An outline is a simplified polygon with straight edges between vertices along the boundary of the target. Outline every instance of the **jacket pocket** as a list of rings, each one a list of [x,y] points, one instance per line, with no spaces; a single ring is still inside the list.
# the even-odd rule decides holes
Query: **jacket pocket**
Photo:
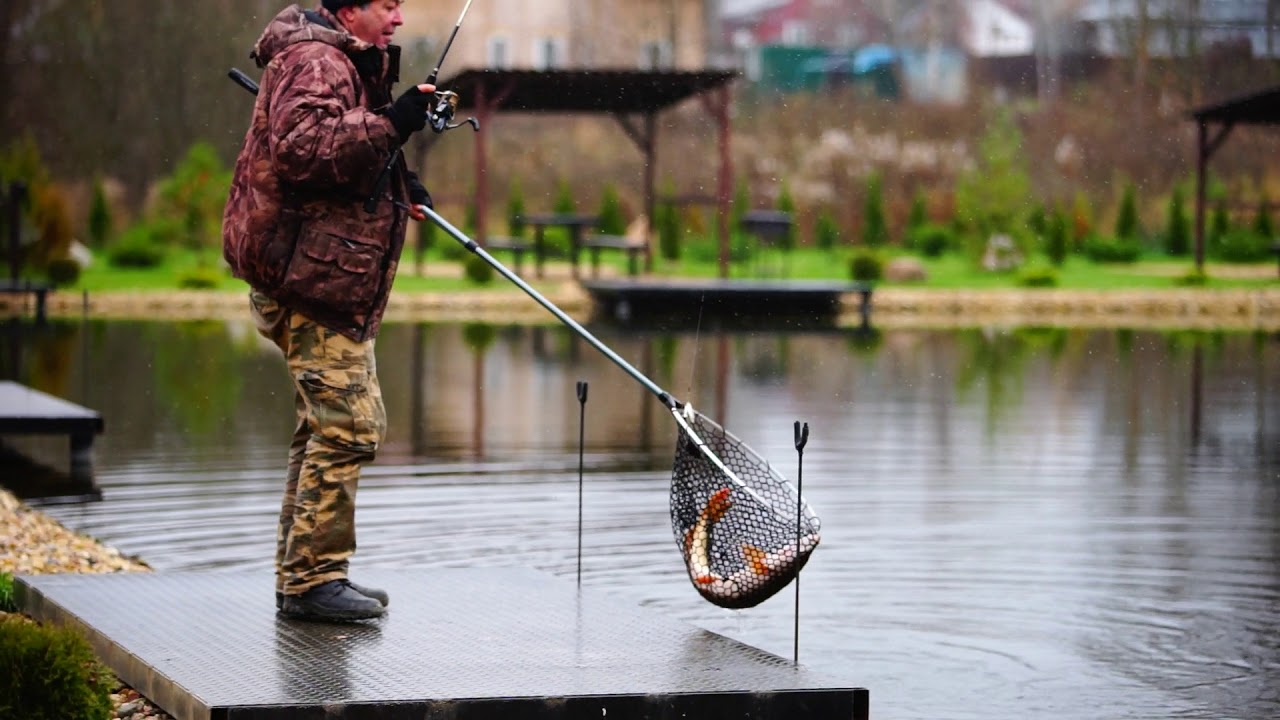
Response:
[[[378,294],[382,276],[381,267],[385,249],[380,245],[364,239],[340,236],[324,229],[304,227],[299,234],[281,289],[287,295],[339,312],[358,314],[367,312]]]

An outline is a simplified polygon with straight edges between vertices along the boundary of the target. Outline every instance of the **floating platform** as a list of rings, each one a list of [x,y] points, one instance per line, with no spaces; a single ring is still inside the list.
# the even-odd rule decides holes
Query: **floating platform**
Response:
[[[104,432],[104,422],[101,413],[11,381],[0,381],[0,435],[65,435],[69,437],[70,455],[70,477],[77,484],[92,484],[92,446],[95,436]]]
[[[16,579],[17,605],[37,619],[81,627],[102,659],[126,682],[179,720],[281,720],[297,718],[407,719],[662,718],[797,720],[808,718],[863,720],[868,717],[868,690],[842,685],[762,650],[630,605],[605,591],[579,588],[573,582],[519,569],[364,570],[355,579],[388,590],[392,601],[385,618],[355,624],[310,623],[276,614],[271,574],[222,572],[23,576]]]
[[[840,314],[843,298],[850,294],[858,295],[864,324],[868,323],[872,290],[868,285],[826,281],[714,279],[692,280],[620,280],[582,280],[581,285],[592,297],[597,318],[626,325],[690,326],[698,322],[708,327],[801,328],[833,326]]]

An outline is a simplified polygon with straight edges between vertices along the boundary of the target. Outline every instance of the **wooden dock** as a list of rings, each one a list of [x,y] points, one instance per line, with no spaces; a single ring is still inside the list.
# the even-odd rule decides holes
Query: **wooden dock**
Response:
[[[69,437],[70,455],[70,473],[73,479],[87,480],[92,478],[92,446],[95,436],[104,432],[104,422],[101,413],[11,381],[0,381],[0,435],[65,435]]]
[[[859,296],[864,326],[869,324],[872,287],[863,284],[825,281],[783,280],[701,279],[681,280],[668,278],[660,280],[593,280],[580,283],[593,299],[597,318],[627,325],[693,326],[697,322],[709,327],[786,328],[809,328],[833,326],[840,314],[843,298],[851,293]]]
[[[705,720],[867,720],[868,690],[826,677],[767,652],[631,604],[608,592],[578,587],[571,581],[518,567],[357,570],[355,580],[388,590],[391,600],[386,617],[358,624],[305,623],[278,615],[273,603],[273,576],[267,571],[18,576],[14,596],[20,608],[37,619],[81,628],[101,659],[123,680],[179,720],[408,719],[623,719],[698,718]]]

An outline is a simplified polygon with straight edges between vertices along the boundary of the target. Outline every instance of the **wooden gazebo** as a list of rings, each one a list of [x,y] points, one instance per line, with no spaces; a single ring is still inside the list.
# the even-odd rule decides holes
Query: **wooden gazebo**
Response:
[[[653,228],[658,114],[693,96],[699,96],[717,125],[719,165],[717,186],[718,230],[722,269],[728,266],[729,209],[732,190],[732,169],[730,149],[730,125],[731,83],[738,75],[737,71],[521,70],[470,69],[438,83],[438,87],[459,93],[461,102],[457,116],[474,115],[480,122],[481,132],[477,134],[475,152],[477,233],[480,243],[487,237],[485,225],[488,202],[485,131],[494,115],[501,112],[548,113],[602,113],[612,115],[644,156],[644,210],[649,222],[645,251],[645,271],[653,269]]]
[[[1204,241],[1207,166],[1210,159],[1236,125],[1249,124],[1280,125],[1280,85],[1269,89],[1238,97],[1216,104],[1204,106],[1192,111],[1190,116],[1198,123],[1197,177],[1195,219],[1195,260],[1197,272],[1203,270],[1205,252]],[[1209,127],[1212,123],[1217,126],[1216,132],[1210,137]]]

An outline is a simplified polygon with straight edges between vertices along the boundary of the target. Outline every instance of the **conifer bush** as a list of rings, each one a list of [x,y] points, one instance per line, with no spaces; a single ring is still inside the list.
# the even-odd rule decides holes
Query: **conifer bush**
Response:
[[[17,614],[0,619],[0,668],[6,668],[0,675],[0,717],[34,720],[102,720],[111,716],[112,706],[110,694],[114,681],[112,673],[99,662],[85,638],[76,630],[31,622]]]

